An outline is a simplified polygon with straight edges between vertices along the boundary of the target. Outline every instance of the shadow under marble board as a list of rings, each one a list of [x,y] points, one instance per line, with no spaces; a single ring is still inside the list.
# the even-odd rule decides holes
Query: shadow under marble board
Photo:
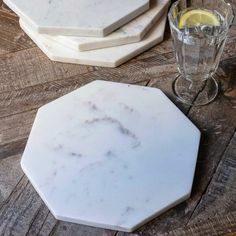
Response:
[[[159,43],[163,40],[166,21],[166,12],[157,23],[153,27],[150,31],[145,37],[142,41],[125,45],[114,47],[81,52],[69,48],[64,46],[52,39],[53,36],[46,35],[37,33],[33,30],[20,18],[20,24],[22,28],[29,36],[39,47],[51,60],[60,62],[80,64],[96,66],[111,67],[116,67],[120,65],[139,54],[154,46]]]
[[[103,37],[107,35],[128,22],[149,9],[149,0],[101,0],[45,0],[4,0],[4,3],[16,13],[21,18],[27,22],[36,32],[54,35],[67,35],[92,36]]]
[[[40,108],[36,116],[21,162],[22,168],[33,185],[52,213],[57,219],[86,225],[130,232],[179,203],[185,200],[190,196],[197,157],[200,136],[200,132],[182,112],[158,89],[126,84],[103,81],[94,81]]]
[[[75,50],[84,51],[97,49],[116,46],[141,41],[146,34],[167,10],[169,6],[170,0],[150,0],[150,8],[149,10],[122,27],[110,34],[105,37],[93,37],[59,36],[52,37],[50,38],[60,43],[65,46]]]

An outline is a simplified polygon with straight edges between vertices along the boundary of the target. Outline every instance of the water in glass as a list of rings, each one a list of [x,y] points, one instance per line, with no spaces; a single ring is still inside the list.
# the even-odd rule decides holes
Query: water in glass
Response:
[[[168,16],[172,35],[174,43],[174,50],[178,68],[180,73],[175,80],[173,84],[173,91],[179,100],[190,105],[204,105],[214,100],[218,92],[218,86],[217,82],[213,76],[217,69],[224,46],[228,32],[234,16],[231,5],[222,0],[177,0],[171,7]]]
[[[186,27],[179,29],[180,33],[173,30],[173,34],[175,42],[175,48],[176,58],[179,68],[180,72],[186,79],[191,80],[203,80],[207,79],[210,75],[214,74],[218,66],[221,54],[225,43],[226,35],[222,34],[225,30],[224,23],[223,25],[224,19],[218,12],[211,12],[216,15],[220,23],[220,26],[210,26],[204,25],[190,28]],[[183,11],[179,12],[174,23],[178,28],[181,16],[188,11],[192,10],[192,7]],[[206,11],[206,9],[203,10]]]

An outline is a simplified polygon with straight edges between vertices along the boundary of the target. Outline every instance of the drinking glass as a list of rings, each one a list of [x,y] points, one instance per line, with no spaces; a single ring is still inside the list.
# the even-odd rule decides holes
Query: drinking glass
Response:
[[[218,84],[214,77],[214,75],[217,69],[229,29],[234,17],[231,5],[223,0],[180,0],[172,4],[168,15],[174,47],[175,55],[177,61],[178,69],[180,73],[173,83],[173,90],[178,99],[184,103],[192,105],[205,105],[214,100],[218,93]],[[183,14],[194,9],[199,9],[211,12],[216,16],[219,22],[219,25],[197,25],[190,27],[179,27],[180,19]]]

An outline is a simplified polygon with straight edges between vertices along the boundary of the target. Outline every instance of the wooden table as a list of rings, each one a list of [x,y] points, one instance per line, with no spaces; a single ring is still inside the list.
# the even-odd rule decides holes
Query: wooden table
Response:
[[[128,233],[118,232],[62,222],[56,220],[42,201],[22,171],[20,165],[20,159],[26,143],[37,109],[41,106],[93,80],[100,79],[156,87],[161,88],[170,98],[199,128],[203,132],[192,194],[190,199],[155,219],[130,235],[135,236],[173,235],[177,236],[188,235],[236,235],[236,20],[231,29],[218,72],[221,89],[221,93],[214,102],[207,106],[199,107],[186,106],[179,103],[172,94],[171,84],[177,73],[169,30],[167,25],[164,42],[135,58],[129,62],[115,69],[58,63],[50,61],[24,33],[19,26],[17,17],[0,1],[0,235],[23,235],[108,236],[124,236]],[[234,7],[236,7],[236,0],[232,0]]]

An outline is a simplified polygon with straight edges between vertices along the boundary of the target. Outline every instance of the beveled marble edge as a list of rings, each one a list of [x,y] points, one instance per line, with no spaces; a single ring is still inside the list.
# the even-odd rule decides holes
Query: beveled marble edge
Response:
[[[79,220],[75,220],[72,218],[62,216],[57,214],[57,212],[53,212],[46,200],[46,196],[45,198],[43,194],[36,186],[36,185],[30,175],[30,170],[25,167],[24,165],[23,158],[21,161],[21,165],[24,172],[29,174],[26,174],[30,181],[50,210],[56,219],[70,222],[75,223],[82,224],[95,227],[104,228],[113,230],[117,230],[127,232],[131,232],[135,230],[143,225],[149,221],[160,215],[166,211],[184,201],[189,198],[191,193],[191,189],[185,194],[183,196],[179,195],[176,201],[175,201],[166,207],[165,206],[149,217],[135,225],[131,227],[120,227],[119,225],[115,226],[108,225],[100,223],[96,223],[89,221]],[[196,136],[196,141],[198,142],[198,146],[199,148],[200,136],[200,132],[198,128],[185,116],[185,120],[186,119],[190,122],[191,126],[195,128],[198,132],[199,136]],[[154,88],[147,88],[153,90],[158,90],[163,94],[164,94],[160,89]],[[197,153],[195,154],[197,157],[198,148],[193,151]],[[193,180],[194,175],[194,171],[193,170],[192,179]],[[171,101],[167,96],[166,98],[171,102]],[[196,158],[195,163],[195,167],[196,165],[197,158]],[[176,108],[177,109],[181,112],[177,107],[173,104]],[[137,85],[132,85],[133,86],[135,86],[142,87]],[[98,82],[100,81],[94,81],[95,82],[93,83]],[[32,130],[34,126],[35,125],[33,125]]]
[[[150,4],[149,0],[144,6],[142,6],[134,11],[133,13],[123,18],[117,22],[114,23],[108,27],[105,28],[103,32],[103,35],[100,37],[104,37],[111,33],[115,30],[119,28],[129,22],[133,19],[140,15],[149,9],[150,5]]]
[[[116,35],[119,30],[123,28],[126,28],[132,25],[136,21],[145,16],[148,12],[148,11],[139,16],[135,19],[129,22],[128,24],[107,36],[103,38],[89,37],[88,37],[86,42],[82,42],[78,43],[70,37],[64,36],[58,36],[53,39],[65,46],[69,47],[74,50],[85,51],[86,51],[105,48],[123,45],[138,42],[142,40],[160,18],[165,14],[168,9],[170,2],[171,1],[167,0],[166,3],[162,4],[162,8],[155,16],[151,22],[147,25],[142,33],[138,34],[137,32],[132,35],[133,36],[127,35],[120,35],[119,37]]]
[[[61,216],[55,215],[53,216],[58,220],[59,220],[72,223],[81,224],[94,227],[112,230],[126,232],[130,233],[136,230],[147,223],[164,213],[170,209],[174,207],[183,202],[189,198],[191,194],[189,193],[184,196],[180,198],[175,202],[166,207],[165,207],[148,218],[132,227],[126,228],[119,226],[118,225],[113,227],[113,226],[105,224],[96,223],[80,220],[74,220],[76,219]]]
[[[109,26],[104,28],[105,29],[94,28],[86,29],[80,28],[80,29],[69,27],[64,28],[62,27],[53,27],[39,26],[34,23],[34,21],[20,10],[18,7],[9,0],[3,0],[5,4],[21,18],[36,32],[42,34],[56,35],[73,36],[97,37],[104,37],[130,21],[138,16],[148,10],[150,5],[149,1],[145,4],[132,12],[128,15],[115,22]]]
[[[27,24],[25,24],[20,18],[20,26],[28,35],[40,48],[51,60],[60,62],[69,63],[82,64],[95,66],[110,67],[114,68],[122,64],[136,56],[141,53],[154,46],[163,40],[164,36],[164,32],[166,21],[166,13],[156,24],[154,29],[144,38],[145,42],[141,41],[133,44],[118,46],[117,50],[119,50],[123,47],[127,47],[130,45],[132,45],[132,50],[124,56],[119,56],[115,59],[113,61],[109,61],[105,59],[103,60],[100,59],[99,61],[91,57],[90,59],[86,58],[79,58],[79,53],[77,58],[67,57],[63,57],[60,55],[56,55],[56,56],[49,51],[37,36],[31,30],[27,28]],[[112,48],[106,48],[93,51],[100,51],[105,50],[108,54],[112,53]],[[51,40],[50,44],[55,42],[49,38],[53,36],[49,36],[47,40]],[[156,32],[153,30],[157,30],[157,28],[161,29],[161,32]],[[158,27],[161,24],[163,28]],[[85,52],[77,52],[80,53],[87,53]],[[38,35],[42,37],[44,35]],[[93,52],[92,50],[87,52]],[[70,49],[71,51],[75,51]]]
[[[58,213],[54,212],[50,205],[47,201],[47,199],[42,192],[38,189],[36,183],[35,185],[34,181],[29,174],[28,175],[25,166],[24,168],[24,164],[21,160],[21,167],[23,171],[37,192],[52,214],[57,220],[60,220],[66,222],[80,224],[89,226],[94,227],[106,229],[119,231],[131,233],[132,232],[159,216],[165,212],[181,203],[189,198],[191,194],[191,191],[187,194],[179,198],[179,199],[168,206],[163,208],[151,216],[147,218],[143,221],[139,223],[132,227],[126,228],[119,226],[118,225],[114,227],[111,225],[98,223],[81,220],[75,220],[75,219],[63,216],[60,216]]]
[[[105,37],[78,37],[78,39],[74,36],[69,36],[57,35],[50,38],[60,44],[73,50],[77,50],[82,52],[87,51],[98,49],[106,48],[123,45],[137,42],[141,41],[144,37],[151,29],[167,10],[170,4],[170,0],[161,0],[163,1],[156,0],[152,0],[151,5],[149,10],[131,21],[127,24]],[[145,22],[143,18],[145,17],[149,19],[150,15],[154,18],[144,27],[143,31],[139,33],[134,30],[131,35],[129,32],[131,28],[136,27],[140,24],[135,22]],[[34,30],[30,23],[24,20],[24,22],[28,25]],[[153,3],[153,8],[151,7]]]

